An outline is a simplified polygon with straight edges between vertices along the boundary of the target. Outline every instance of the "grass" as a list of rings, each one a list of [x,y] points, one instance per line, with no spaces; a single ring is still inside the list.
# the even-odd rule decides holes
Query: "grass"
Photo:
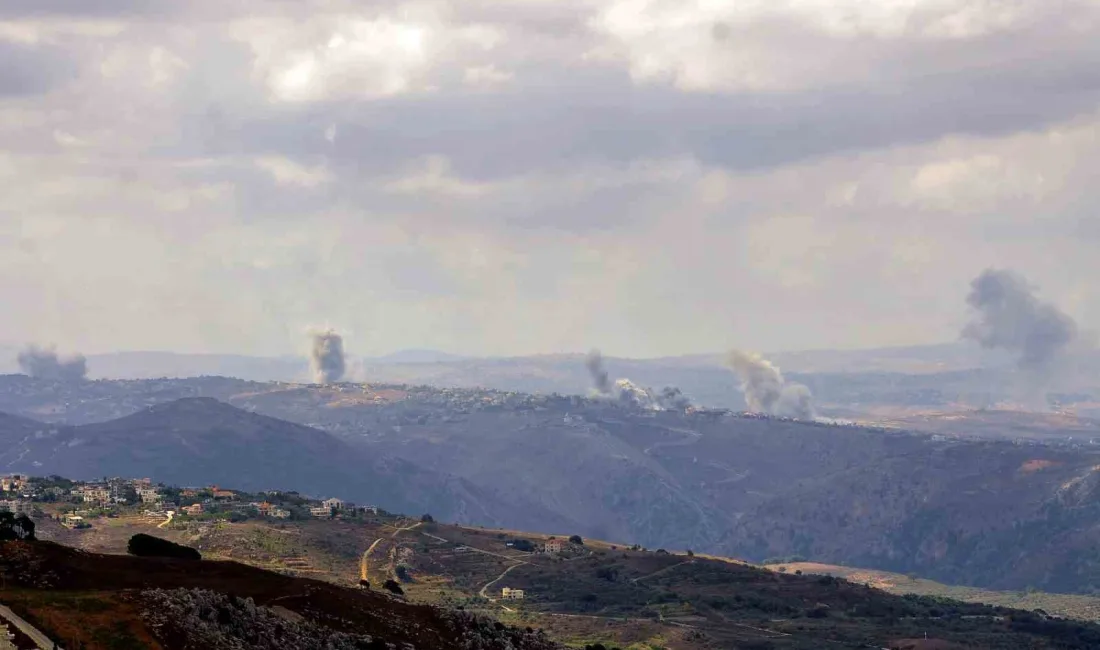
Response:
[[[1031,611],[1040,609],[1050,614],[1086,621],[1100,621],[1100,597],[1040,592],[991,591],[973,587],[949,585],[913,576],[907,576],[890,572],[813,563],[788,563],[768,567],[774,570],[784,567],[789,574],[799,570],[807,574],[833,575],[900,595],[911,594],[949,598],[965,602],[978,603]]]

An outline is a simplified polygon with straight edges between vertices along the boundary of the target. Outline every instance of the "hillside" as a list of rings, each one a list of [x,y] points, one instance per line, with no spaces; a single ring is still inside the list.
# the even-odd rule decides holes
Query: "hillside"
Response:
[[[41,426],[42,435],[21,434],[29,447],[9,450],[6,459],[24,458],[23,470],[84,476],[110,474],[151,476],[172,483],[222,483],[263,490],[276,483],[322,496],[336,495],[402,512],[428,512],[449,521],[549,532],[567,530],[586,536],[761,560],[798,554],[817,561],[917,573],[948,582],[975,586],[1085,593],[1100,585],[1094,467],[1100,465],[1100,452],[1054,418],[1039,440],[1025,434],[1037,422],[1003,410],[944,420],[939,434],[761,418],[722,412],[651,412],[583,398],[496,391],[353,384],[320,387],[207,379],[132,383],[89,382],[87,388],[14,384],[34,407],[60,406],[82,418],[187,393],[219,396],[248,414],[211,401],[184,402],[210,410],[201,421],[176,406],[155,407],[129,419],[74,428]],[[1046,444],[966,439],[971,427],[1014,432],[1004,437]],[[987,423],[975,418],[990,413],[1001,419]]]
[[[1085,621],[1100,621],[1100,597],[1093,596],[1052,593],[1029,589],[1018,591],[995,591],[971,587],[952,585],[921,578],[915,574],[905,575],[885,571],[806,562],[788,562],[770,565],[769,569],[785,573],[794,573],[800,571],[804,574],[829,575],[842,578],[858,584],[868,584],[877,589],[900,595],[910,594],[948,598],[965,602],[980,603],[1030,611],[1041,610],[1050,614]]]
[[[304,650],[405,647],[420,650],[463,648],[493,650],[550,650],[557,646],[537,633],[505,628],[462,612],[406,603],[379,594],[306,579],[287,577],[233,562],[196,561],[90,554],[48,542],[0,542],[0,569],[5,579],[4,602],[63,647],[93,650],[153,648],[167,650],[239,650],[293,648]]]
[[[561,553],[553,555],[516,550],[517,541],[540,548],[547,535],[473,528],[384,517],[369,522],[311,521],[270,524],[259,521],[209,526],[178,522],[153,533],[196,545],[207,558],[231,558],[348,585],[357,583],[364,562],[372,585],[397,578],[409,600],[495,617],[520,629],[543,629],[553,638],[577,645],[601,643],[608,647],[684,650],[731,648],[811,649],[823,646],[905,648],[908,640],[927,636],[944,648],[1086,648],[1100,641],[1100,628],[1019,611],[926,598],[894,596],[855,582],[769,571],[728,560],[621,547],[602,542],[565,543]],[[262,585],[248,588],[260,604],[278,596]],[[204,586],[199,577],[172,577],[172,586]],[[523,600],[501,600],[501,588],[524,589]],[[127,527],[126,534],[112,535],[116,546],[140,527]],[[91,533],[69,532],[76,540]],[[146,587],[160,577],[143,578]],[[103,570],[117,570],[106,561]]]
[[[412,512],[432,511],[447,517],[492,521],[494,510],[504,505],[491,491],[442,472],[425,470],[409,460],[390,455],[370,454],[324,431],[241,410],[210,398],[188,398],[155,406],[118,420],[75,427],[33,426],[18,419],[6,437],[3,471],[89,478],[107,476],[154,476],[158,482],[181,485],[235,485],[253,491],[272,489],[277,486],[319,496],[335,496]],[[531,516],[555,522],[555,516],[528,503]]]

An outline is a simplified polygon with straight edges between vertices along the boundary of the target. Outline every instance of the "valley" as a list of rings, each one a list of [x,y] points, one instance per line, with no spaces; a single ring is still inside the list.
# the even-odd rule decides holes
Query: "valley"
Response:
[[[1100,563],[1095,556],[1100,454],[1082,432],[1093,426],[1088,420],[1022,418],[998,411],[941,418],[935,432],[788,420],[720,410],[650,411],[588,398],[473,389],[450,389],[380,384],[288,385],[215,378],[113,382],[53,383],[19,377],[0,377],[4,407],[16,414],[0,420],[0,466],[4,471],[77,476],[150,475],[157,481],[176,484],[234,484],[248,490],[271,489],[275,482],[306,494],[373,503],[395,512],[430,512],[442,521],[551,533],[561,531],[649,547],[741,557],[754,561],[798,555],[821,562],[874,568],[975,587],[1090,593],[1100,586]]]

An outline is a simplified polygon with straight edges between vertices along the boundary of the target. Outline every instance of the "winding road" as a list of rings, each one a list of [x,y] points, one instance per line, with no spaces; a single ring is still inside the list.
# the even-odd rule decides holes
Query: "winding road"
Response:
[[[0,605],[0,619],[17,629],[32,640],[40,650],[61,650],[60,646],[56,645],[45,635],[26,621],[14,613],[11,609],[6,606]]]

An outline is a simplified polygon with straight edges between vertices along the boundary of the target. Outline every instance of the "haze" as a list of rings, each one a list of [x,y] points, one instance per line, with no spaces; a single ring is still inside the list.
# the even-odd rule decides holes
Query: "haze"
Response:
[[[5,0],[0,10],[0,300],[6,306],[0,341],[16,347],[32,341],[92,354],[116,350],[166,350],[273,355],[302,352],[307,328],[335,327],[358,355],[428,347],[468,355],[507,355],[599,349],[609,355],[642,357],[743,348],[758,350],[867,347],[956,341],[966,324],[969,283],[987,268],[1012,268],[1083,328],[1097,322],[1100,142],[1099,3],[1089,0],[1058,2],[710,2],[677,0],[396,2]]]

